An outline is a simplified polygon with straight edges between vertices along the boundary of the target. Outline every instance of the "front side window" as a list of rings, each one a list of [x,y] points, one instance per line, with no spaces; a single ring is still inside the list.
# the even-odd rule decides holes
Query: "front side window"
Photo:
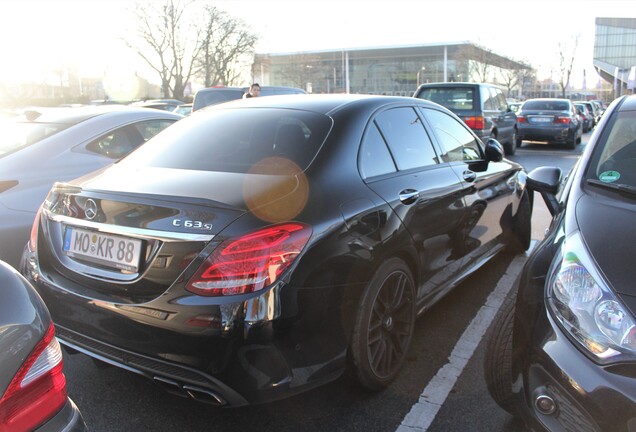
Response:
[[[482,159],[479,142],[476,139],[465,126],[453,117],[440,111],[429,109],[424,109],[425,116],[432,127],[434,133],[442,147],[443,151],[442,158],[443,162],[473,161]]]
[[[388,144],[390,150],[397,164],[398,170],[404,170],[429,166],[437,164],[438,159],[428,135],[425,130],[421,120],[413,108],[409,107],[402,107],[388,110],[383,112],[376,117],[375,121],[382,135]]]

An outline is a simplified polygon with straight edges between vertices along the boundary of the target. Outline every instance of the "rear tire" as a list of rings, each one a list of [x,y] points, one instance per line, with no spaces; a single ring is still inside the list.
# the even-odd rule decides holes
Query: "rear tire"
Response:
[[[509,141],[504,145],[504,149],[505,155],[511,156],[515,154],[517,145],[516,144],[517,139],[516,138],[516,130],[513,130],[512,136],[511,136]]]
[[[503,409],[514,416],[518,415],[514,403],[514,394],[512,390],[512,342],[515,298],[514,291],[508,294],[496,316],[486,336],[486,351],[483,364],[484,370],[484,376],[487,388],[493,400]]]
[[[400,371],[408,353],[413,333],[416,313],[415,306],[415,287],[410,270],[404,261],[398,258],[391,258],[383,263],[375,273],[362,296],[359,308],[355,320],[351,345],[352,372],[357,381],[364,387],[370,390],[381,390],[390,384]]]

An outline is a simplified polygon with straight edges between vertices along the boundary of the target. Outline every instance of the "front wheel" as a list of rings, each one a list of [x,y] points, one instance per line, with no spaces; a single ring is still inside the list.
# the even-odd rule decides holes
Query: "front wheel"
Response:
[[[397,375],[405,360],[409,349],[413,333],[416,313],[415,306],[415,286],[410,270],[404,261],[397,258],[391,258],[382,264],[375,273],[362,296],[360,305],[355,320],[351,345],[351,356],[355,378],[364,387],[371,390],[381,390],[390,384]]]
[[[504,301],[501,308],[495,317],[494,321],[486,336],[486,351],[483,364],[484,370],[484,376],[488,391],[495,402],[503,409],[513,415],[517,415],[514,403],[514,395],[512,389],[512,346],[514,311],[514,301],[515,297],[513,294],[509,294]]]

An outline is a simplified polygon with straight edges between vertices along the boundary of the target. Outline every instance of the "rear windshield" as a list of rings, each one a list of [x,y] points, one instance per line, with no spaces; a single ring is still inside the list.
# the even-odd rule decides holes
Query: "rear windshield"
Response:
[[[332,122],[330,118],[321,114],[297,110],[283,109],[257,108],[259,109],[227,109],[196,113],[176,123],[135,151],[122,161],[123,165],[131,163],[139,166],[194,170],[246,173],[258,162],[266,158],[277,157],[290,159],[303,171],[315,157],[331,128]]]
[[[523,106],[523,110],[538,110],[561,111],[569,111],[570,109],[568,102],[558,101],[526,101]]]
[[[0,132],[2,135],[0,142],[0,158],[7,155],[36,143],[65,129],[70,126],[69,124],[53,123],[17,122],[9,120],[0,122]]]
[[[452,110],[474,110],[474,92],[473,88],[424,88],[416,97],[432,101]]]
[[[200,90],[195,96],[193,104],[193,110],[197,110],[209,105],[213,105],[242,98],[244,92],[239,89],[212,89],[210,90]]]

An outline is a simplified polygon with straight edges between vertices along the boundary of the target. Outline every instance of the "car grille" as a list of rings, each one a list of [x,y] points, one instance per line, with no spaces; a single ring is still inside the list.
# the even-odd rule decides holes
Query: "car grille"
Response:
[[[163,361],[127,351],[85,336],[56,325],[56,335],[62,344],[90,356],[149,378],[169,392],[180,396],[193,398],[199,401],[216,405],[225,405],[238,406],[248,404],[239,394],[212,377],[204,373],[191,368]]]

